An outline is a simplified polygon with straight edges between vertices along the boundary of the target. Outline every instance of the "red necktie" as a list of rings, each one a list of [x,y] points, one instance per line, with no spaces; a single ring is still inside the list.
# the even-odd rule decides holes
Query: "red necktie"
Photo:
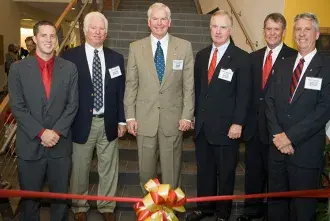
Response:
[[[48,69],[48,65],[47,62],[46,62],[43,68],[42,75],[43,82],[44,86],[47,99],[49,99],[51,84],[51,77]]]
[[[293,97],[294,93],[298,85],[302,71],[304,64],[304,60],[302,57],[299,62],[292,75],[292,80],[290,88],[290,94],[289,101],[291,104]]]
[[[270,50],[266,58],[265,63],[263,69],[262,86],[263,90],[266,84],[270,73],[272,68],[272,50]]]
[[[217,47],[214,51],[211,62],[209,67],[208,74],[208,84],[210,84],[211,80],[215,70],[217,61],[217,54],[218,50]]]

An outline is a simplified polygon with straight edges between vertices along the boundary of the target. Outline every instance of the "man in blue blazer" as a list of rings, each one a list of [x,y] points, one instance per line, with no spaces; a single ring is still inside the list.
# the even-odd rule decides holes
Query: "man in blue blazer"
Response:
[[[118,141],[117,137],[123,136],[126,131],[123,103],[124,92],[125,88],[124,59],[122,55],[110,49],[102,46],[107,34],[108,21],[103,14],[96,12],[92,12],[87,14],[84,20],[84,31],[86,39],[86,43],[70,50],[64,53],[63,57],[75,63],[78,69],[79,100],[80,104],[78,112],[72,127],[73,135],[73,164],[71,180],[71,184],[72,192],[78,194],[88,194],[89,178],[89,173],[95,147],[98,158],[98,169],[99,177],[98,195],[107,196],[115,196],[118,180],[118,169],[119,165],[118,152]],[[74,200],[73,203],[74,220],[79,221],[85,221],[89,207],[86,200]],[[113,212],[115,207],[115,202],[97,201],[98,210],[103,214],[105,220],[110,221],[114,221],[115,217]]]

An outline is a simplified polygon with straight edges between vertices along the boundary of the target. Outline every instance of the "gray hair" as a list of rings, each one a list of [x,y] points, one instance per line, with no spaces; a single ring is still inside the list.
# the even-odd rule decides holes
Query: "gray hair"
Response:
[[[104,22],[105,26],[105,31],[107,34],[108,30],[108,21],[107,19],[102,13],[98,12],[91,12],[87,14],[84,19],[84,28],[83,28],[85,36],[88,30],[88,27],[90,23],[90,21],[93,17],[97,17],[101,18]]]
[[[296,22],[301,19],[305,19],[313,21],[312,22],[312,24],[317,32],[319,31],[319,23],[318,19],[316,15],[312,13],[303,13],[296,15],[296,16],[294,20],[294,27],[296,23]]]
[[[231,14],[227,11],[223,10],[220,10],[216,11],[216,12],[212,14],[210,21],[212,21],[212,18],[218,16],[227,16],[231,23],[231,27],[229,28],[233,28],[233,18]]]
[[[149,8],[147,12],[148,20],[152,19],[151,18],[151,14],[153,9],[163,9],[165,10],[167,15],[167,19],[171,19],[171,12],[169,8],[169,7],[162,3],[157,3],[159,2],[152,4]]]

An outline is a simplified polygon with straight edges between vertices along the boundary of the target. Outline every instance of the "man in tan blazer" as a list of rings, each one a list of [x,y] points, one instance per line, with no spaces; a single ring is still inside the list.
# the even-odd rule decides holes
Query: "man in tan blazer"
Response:
[[[140,183],[142,187],[149,179],[157,177],[157,161],[159,156],[162,176],[162,182],[168,184],[175,188],[180,185],[181,159],[183,132],[189,130],[194,111],[194,92],[193,59],[192,47],[190,42],[172,36],[167,32],[171,22],[171,13],[169,8],[165,5],[161,3],[155,3],[148,9],[148,25],[152,31],[150,36],[132,43],[130,47],[127,68],[124,102],[125,115],[127,123],[128,132],[137,137],[140,174]]]

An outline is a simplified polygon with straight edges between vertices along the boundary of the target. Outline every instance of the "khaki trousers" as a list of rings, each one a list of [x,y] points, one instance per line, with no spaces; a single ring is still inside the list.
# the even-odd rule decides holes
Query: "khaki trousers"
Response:
[[[118,154],[118,138],[111,142],[107,141],[104,125],[104,118],[93,118],[92,121],[91,130],[87,142],[84,144],[73,143],[72,165],[71,184],[71,192],[75,194],[81,194],[86,195],[88,194],[89,180],[89,174],[93,156],[93,152],[96,147],[98,162],[98,172],[99,176],[98,195],[103,196],[115,196],[118,182],[119,159]],[[81,212],[86,212],[90,209],[87,200],[73,200],[73,204],[72,209],[74,213]],[[117,203],[113,202],[97,201],[97,205],[99,212],[103,213],[106,212],[113,212],[113,211]]]
[[[143,192],[146,193],[146,190],[144,189],[144,185],[149,179],[157,178],[157,167],[158,157],[160,160],[161,171],[162,177],[161,182],[164,184],[170,184],[172,188],[176,188],[180,186],[181,180],[181,168],[182,160],[181,160],[183,140],[183,135],[181,131],[178,135],[172,136],[165,136],[160,127],[155,137],[150,137],[137,135],[137,143],[138,147],[140,184]]]

